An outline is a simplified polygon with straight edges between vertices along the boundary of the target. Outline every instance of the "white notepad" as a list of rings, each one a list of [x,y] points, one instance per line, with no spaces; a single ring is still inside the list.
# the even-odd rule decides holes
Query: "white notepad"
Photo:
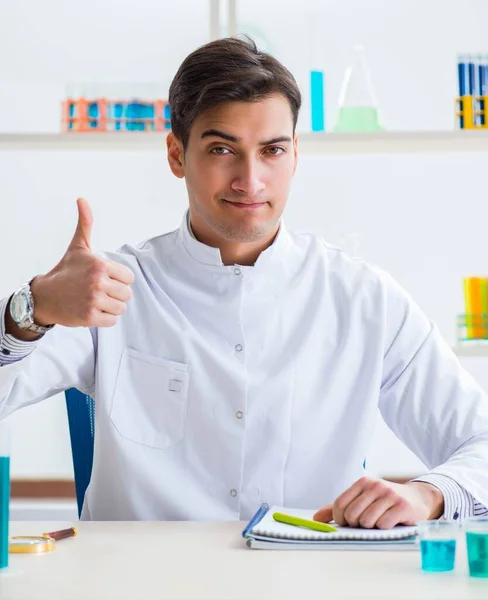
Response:
[[[253,526],[247,535],[257,541],[274,543],[281,542],[285,543],[296,542],[313,546],[327,544],[335,545],[334,542],[350,542],[366,546],[374,545],[383,546],[389,546],[396,541],[410,545],[415,543],[417,530],[416,526],[397,526],[391,530],[370,529],[346,527],[339,527],[333,524],[339,530],[335,532],[322,532],[277,522],[273,518],[273,513],[279,512],[312,520],[315,510],[293,509],[277,506],[271,506],[260,522]],[[252,548],[252,543],[247,545]]]
[[[278,522],[273,519],[273,513],[278,512],[311,520],[316,511],[303,509],[293,509],[276,506],[272,506],[261,521],[251,529],[251,534],[267,537],[296,540],[394,540],[407,538],[415,535],[417,531],[416,526],[396,526],[395,528],[388,530],[342,527],[332,524],[339,530],[336,532],[322,532]]]

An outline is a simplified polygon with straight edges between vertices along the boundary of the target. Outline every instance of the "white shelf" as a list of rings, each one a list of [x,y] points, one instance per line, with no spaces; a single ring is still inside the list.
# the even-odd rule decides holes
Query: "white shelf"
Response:
[[[459,344],[455,346],[454,345],[453,350],[456,355],[460,357],[488,357],[488,345],[476,344]]]
[[[469,131],[405,132],[387,132],[356,134],[333,134],[316,134],[308,133],[299,135],[299,148],[306,153],[312,154],[329,153],[334,154],[413,153],[432,153],[463,152],[467,151],[476,152],[488,151],[488,131]]]
[[[361,154],[384,153],[420,153],[471,152],[488,152],[488,131],[472,131],[420,132],[385,132],[357,134],[353,133],[299,133],[299,149],[302,154]],[[123,132],[103,133],[38,133],[0,134],[0,150],[9,151],[41,150],[62,151],[66,150],[133,151],[164,150],[166,133]]]

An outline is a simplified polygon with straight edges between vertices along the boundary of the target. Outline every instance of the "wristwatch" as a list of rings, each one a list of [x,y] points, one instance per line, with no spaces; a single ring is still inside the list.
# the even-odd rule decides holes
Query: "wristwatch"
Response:
[[[55,325],[47,325],[45,326],[35,323],[33,316],[34,312],[34,299],[30,287],[31,280],[23,285],[12,295],[10,302],[10,314],[13,320],[19,328],[39,334],[43,335]]]

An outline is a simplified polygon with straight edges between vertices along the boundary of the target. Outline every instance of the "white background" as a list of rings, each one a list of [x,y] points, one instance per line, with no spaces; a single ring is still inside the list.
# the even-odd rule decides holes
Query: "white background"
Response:
[[[462,277],[486,273],[486,237],[487,227],[486,154],[432,155],[314,156],[302,155],[285,218],[289,229],[314,232],[334,243],[342,243],[344,233],[359,235],[358,254],[390,271],[434,320],[450,343],[455,342],[455,316],[463,310]],[[451,0],[305,0],[300,3],[282,0],[241,0],[239,9],[240,31],[247,31],[288,66],[303,89],[304,107],[299,123],[300,131],[309,131],[308,80],[310,67],[325,69],[327,129],[333,125],[341,81],[353,44],[363,43],[385,126],[392,130],[451,130],[454,126],[454,98],[456,94],[456,53],[488,50],[485,34],[488,12],[488,2],[464,0],[462,5]],[[90,88],[102,91],[105,83],[155,82],[165,90],[182,59],[199,44],[208,41],[208,4],[206,0],[85,0],[82,4],[69,0],[0,0],[0,132],[59,131],[60,102],[68,89],[86,89],[86,82],[99,84]],[[94,250],[107,250],[178,227],[186,204],[185,185],[170,174],[163,147],[160,152],[4,151],[0,153],[0,297],[9,294],[32,275],[48,270],[62,256],[76,225],[76,198],[83,195],[91,202],[95,217],[93,239]],[[14,477],[71,478],[72,468],[64,400],[60,396],[15,414],[10,420],[13,426],[12,473]],[[423,471],[423,465],[379,421],[378,434],[368,456],[369,472],[384,475],[414,475]],[[487,388],[488,374],[482,359],[461,359]]]

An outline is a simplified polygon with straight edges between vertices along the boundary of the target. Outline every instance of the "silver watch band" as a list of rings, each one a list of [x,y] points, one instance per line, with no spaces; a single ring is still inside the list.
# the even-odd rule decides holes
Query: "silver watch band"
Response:
[[[54,327],[54,325],[53,324],[45,326],[39,325],[33,321],[29,323],[27,327],[24,327],[24,329],[35,333],[43,335],[48,331]]]
[[[32,332],[40,335],[44,335],[48,331],[54,327],[54,324],[44,326],[35,323],[33,316],[34,310],[34,299],[30,287],[30,285],[34,278],[31,279],[31,280],[21,286],[15,293],[23,292],[25,294],[27,301],[27,314],[20,322],[14,319],[18,327],[24,330]],[[11,315],[13,319],[12,312]]]

